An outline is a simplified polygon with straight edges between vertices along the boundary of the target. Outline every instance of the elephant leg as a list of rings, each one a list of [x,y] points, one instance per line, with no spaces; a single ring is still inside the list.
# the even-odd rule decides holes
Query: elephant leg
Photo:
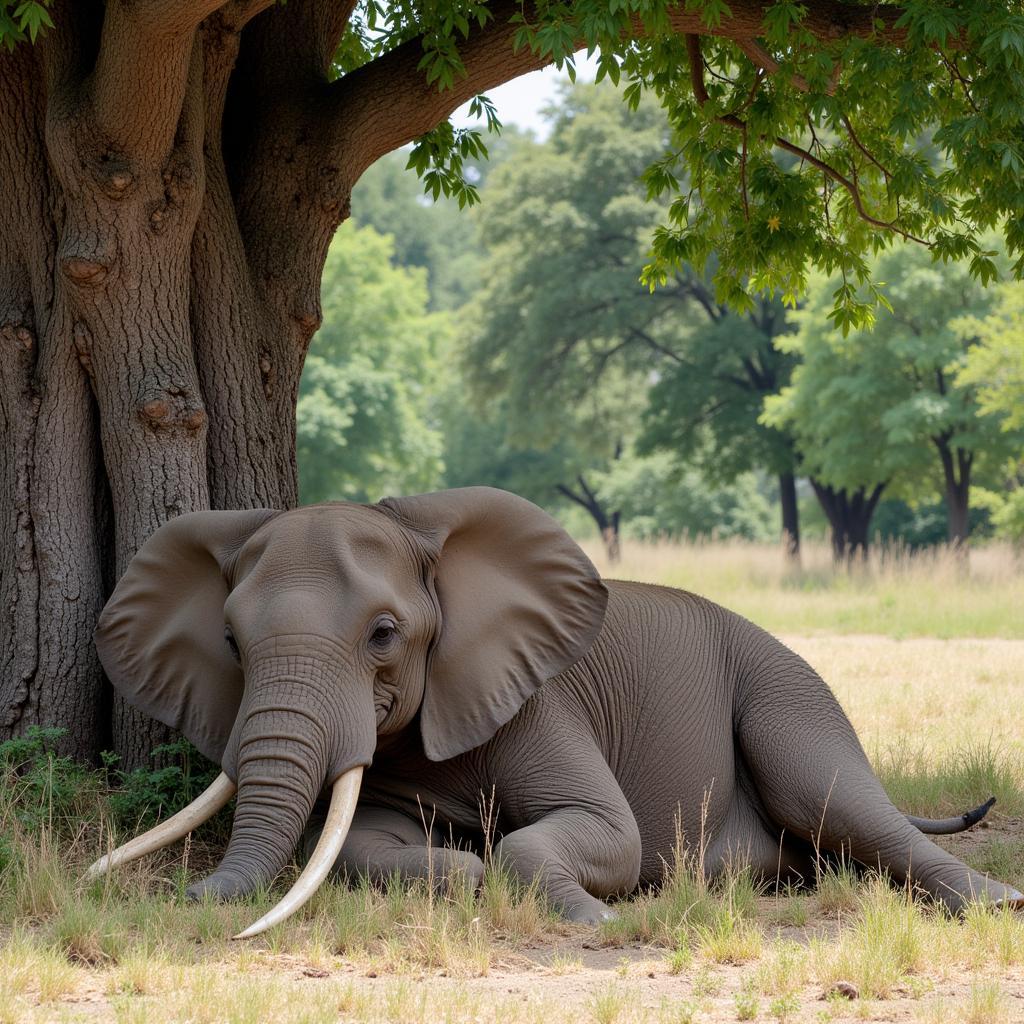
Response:
[[[703,855],[704,871],[712,878],[746,866],[762,881],[768,884],[806,884],[814,879],[815,871],[815,852],[811,844],[788,831],[777,827],[761,803],[748,769],[741,758],[737,758],[737,785],[733,800],[720,829],[711,838]]]
[[[482,881],[484,869],[481,859],[473,853],[444,847],[436,829],[428,835],[424,825],[397,811],[361,805],[356,811],[351,828],[333,870],[348,877],[364,877],[376,883],[384,882],[396,876],[406,880],[426,880],[440,887],[462,884],[477,888]],[[306,838],[306,848],[310,851],[318,836],[318,830],[314,829]]]
[[[495,848],[496,861],[526,885],[538,879],[547,898],[562,915],[573,921],[593,924],[616,916],[603,900],[631,892],[638,884],[641,856],[641,841],[638,825],[623,793],[594,741],[563,736],[545,751],[529,751],[526,756],[546,766],[542,777],[524,789],[514,785],[498,795],[502,811],[513,823],[525,820],[527,824],[506,833]]]
[[[843,853],[866,865],[886,870],[897,881],[915,884],[956,912],[968,902],[982,898],[1015,903],[1024,899],[1018,891],[979,874],[922,835],[891,802],[871,768],[850,723],[829,688],[804,661],[765,634],[760,634],[760,643],[738,690],[734,717],[737,736],[763,806],[778,826],[827,850]]]

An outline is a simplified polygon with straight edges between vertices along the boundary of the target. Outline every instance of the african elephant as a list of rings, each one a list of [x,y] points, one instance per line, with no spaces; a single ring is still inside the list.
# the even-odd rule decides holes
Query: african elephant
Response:
[[[335,865],[376,875],[425,876],[431,869],[480,876],[483,866],[473,852],[439,849],[422,824],[433,819],[437,832],[480,830],[480,795],[494,793],[499,810],[497,855],[523,880],[538,877],[552,902],[570,919],[592,923],[610,915],[605,899],[660,880],[680,828],[688,843],[703,842],[706,872],[742,858],[763,876],[812,875],[815,844],[914,883],[953,909],[978,896],[1018,904],[1023,894],[976,873],[922,834],[964,828],[987,811],[939,822],[907,818],[889,802],[834,694],[805,662],[756,625],[696,595],[653,585],[603,580],[575,542],[542,509],[505,491],[475,487],[366,504],[332,503],[290,510],[212,511],[183,515],[159,529],[136,555],[102,613],[95,639],[102,662],[115,688],[140,709],[179,731],[223,767],[223,776],[195,806],[94,865],[93,873],[179,837],[238,791],[231,838],[219,868],[189,891],[232,897],[271,880],[290,859],[321,790],[334,792],[329,819],[308,866],[282,903],[242,935],[256,934],[296,909]]]

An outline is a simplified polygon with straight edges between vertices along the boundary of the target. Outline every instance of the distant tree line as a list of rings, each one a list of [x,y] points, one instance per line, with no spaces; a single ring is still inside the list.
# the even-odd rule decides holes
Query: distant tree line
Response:
[[[868,269],[884,295],[881,309],[844,279],[813,278],[798,305],[764,294],[727,306],[713,285],[713,260],[700,271],[684,263],[652,290],[640,282],[656,227],[671,213],[655,200],[651,171],[671,142],[661,109],[646,101],[631,113],[612,89],[580,85],[566,90],[544,143],[510,132],[496,143],[489,162],[469,167],[483,201],[473,217],[460,216],[450,200],[428,205],[399,153],[379,162],[354,191],[353,218],[334,243],[323,277],[324,327],[313,343],[299,394],[299,451],[302,498],[373,500],[384,492],[484,483],[510,488],[564,515],[587,518],[615,557],[623,528],[640,537],[710,534],[760,539],[781,535],[791,555],[800,552],[801,512],[826,521],[837,560],[865,554],[875,527],[913,543],[943,539],[961,546],[978,527],[1024,541],[1024,285],[983,285],[962,261],[939,261],[912,241],[881,251]],[[842,330],[835,320],[837,289],[847,309],[864,299],[857,315],[874,329]],[[796,229],[780,214],[765,221],[768,234]],[[999,270],[996,245],[984,256]]]

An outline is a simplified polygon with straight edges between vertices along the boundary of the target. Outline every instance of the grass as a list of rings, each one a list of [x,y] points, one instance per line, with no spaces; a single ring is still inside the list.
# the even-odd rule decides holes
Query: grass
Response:
[[[626,541],[621,562],[609,566],[600,545],[593,541],[583,545],[602,573],[609,578],[639,580],[677,587],[702,595],[748,617],[770,631],[791,634],[811,634],[822,631],[846,634],[877,634],[893,637],[1000,637],[1024,640],[1024,617],[1018,613],[1024,601],[1024,577],[1019,556],[1008,546],[993,544],[971,551],[968,570],[960,558],[944,548],[913,554],[898,546],[876,551],[868,564],[836,570],[827,544],[804,543],[801,569],[793,570],[777,545],[738,542],[646,543]]]
[[[292,920],[253,943],[233,943],[229,937],[269,908],[275,894],[263,892],[238,905],[184,904],[184,884],[219,852],[215,836],[200,837],[84,887],[81,871],[108,843],[109,822],[101,788],[80,777],[69,787],[58,765],[49,777],[36,779],[32,804],[24,780],[0,777],[0,1024],[55,1021],[128,1024],[255,1022],[377,1024],[542,1024],[686,1024],[690,1022],[903,1020],[992,1024],[1013,1019],[1024,998],[1024,916],[977,907],[954,920],[876,877],[826,865],[814,890],[763,891],[741,867],[712,884],[703,879],[697,854],[679,854],[662,889],[619,904],[620,918],[595,932],[553,918],[538,893],[490,870],[481,894],[419,886],[328,885]],[[1006,552],[974,552],[970,577],[938,558],[916,562],[894,556],[855,576],[833,575],[817,550],[808,551],[803,579],[787,576],[773,550],[730,546],[627,547],[625,570],[700,590],[778,630],[832,685],[891,795],[907,812],[945,816],[997,795],[993,829],[973,833],[956,848],[973,866],[1024,889],[1024,727],[1017,713],[1024,653],[1023,587]],[[954,638],[957,617],[966,629],[999,634],[1000,639]],[[856,990],[858,998],[825,997],[840,980]],[[813,632],[839,623],[834,635]]]

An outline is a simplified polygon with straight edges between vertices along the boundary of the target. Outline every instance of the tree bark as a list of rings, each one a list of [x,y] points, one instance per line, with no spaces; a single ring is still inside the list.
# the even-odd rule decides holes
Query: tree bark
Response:
[[[101,11],[69,3],[54,12],[57,28],[37,47],[21,46],[0,58],[0,173],[22,186],[0,212],[0,414],[7,439],[0,474],[6,528],[0,541],[4,627],[0,636],[0,727],[7,736],[33,725],[65,729],[59,749],[92,761],[103,747],[113,747],[126,770],[147,763],[154,747],[170,738],[167,730],[117,699],[105,688],[90,636],[106,595],[137,549],[160,524],[184,512],[210,507],[290,506],[295,503],[294,403],[303,352],[295,353],[293,333],[281,342],[281,319],[258,289],[241,239],[220,153],[220,116],[239,28],[218,17],[196,34],[198,22],[216,3],[196,4],[182,22],[161,22],[155,57],[146,49],[153,5],[112,1]],[[90,70],[89,40],[99,34],[99,54]]]

